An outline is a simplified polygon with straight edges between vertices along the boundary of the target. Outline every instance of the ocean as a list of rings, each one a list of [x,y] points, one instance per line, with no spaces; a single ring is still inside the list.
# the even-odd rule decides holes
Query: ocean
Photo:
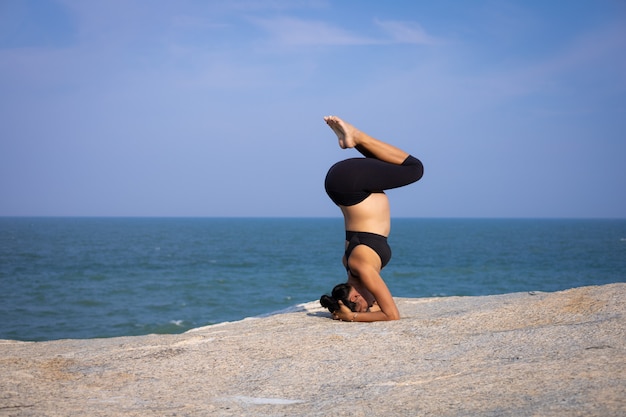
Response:
[[[180,333],[193,328],[267,314],[317,299],[346,278],[341,262],[344,242],[343,220],[339,218],[5,218],[0,222],[0,339],[38,341],[71,338],[92,338],[163,333]],[[528,291],[554,291],[577,287],[626,281],[626,220],[534,219],[406,219],[392,219],[392,230],[389,240],[393,253],[392,261],[381,273],[393,295],[399,297],[475,296]]]

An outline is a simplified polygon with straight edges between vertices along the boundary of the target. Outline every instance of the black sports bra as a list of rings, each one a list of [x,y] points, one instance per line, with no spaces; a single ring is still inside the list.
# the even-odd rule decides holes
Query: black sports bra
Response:
[[[349,268],[347,265],[350,255],[356,246],[363,244],[374,250],[379,256],[381,260],[381,268],[385,267],[391,258],[392,253],[390,247],[387,242],[387,237],[378,234],[366,232],[362,232],[346,231],[346,240],[348,244],[345,251],[346,264],[346,268],[349,272]]]

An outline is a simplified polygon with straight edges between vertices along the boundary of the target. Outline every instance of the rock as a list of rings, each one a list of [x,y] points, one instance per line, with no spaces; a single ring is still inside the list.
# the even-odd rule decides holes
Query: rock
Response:
[[[290,312],[201,328],[183,334],[40,342],[0,341],[0,416],[151,416],[401,416],[626,416],[626,283],[601,286],[586,287],[553,293],[520,293],[495,296],[397,299],[403,319],[395,322],[355,323],[333,321],[314,301]]]

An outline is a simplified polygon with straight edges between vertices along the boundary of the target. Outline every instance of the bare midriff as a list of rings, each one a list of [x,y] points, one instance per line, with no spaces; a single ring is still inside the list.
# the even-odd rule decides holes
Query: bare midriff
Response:
[[[364,201],[352,206],[339,206],[343,212],[345,223],[345,230],[359,232],[365,232],[374,233],[387,237],[390,232],[390,208],[387,196],[382,192],[370,194]]]

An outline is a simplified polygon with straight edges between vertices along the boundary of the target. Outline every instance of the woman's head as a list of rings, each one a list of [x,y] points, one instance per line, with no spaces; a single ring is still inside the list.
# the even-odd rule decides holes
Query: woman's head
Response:
[[[343,283],[335,286],[332,291],[331,295],[324,295],[320,298],[320,302],[322,306],[326,308],[332,313],[339,310],[339,300],[352,311],[357,312],[357,303],[350,301],[351,289],[352,291],[353,287],[347,283]]]

